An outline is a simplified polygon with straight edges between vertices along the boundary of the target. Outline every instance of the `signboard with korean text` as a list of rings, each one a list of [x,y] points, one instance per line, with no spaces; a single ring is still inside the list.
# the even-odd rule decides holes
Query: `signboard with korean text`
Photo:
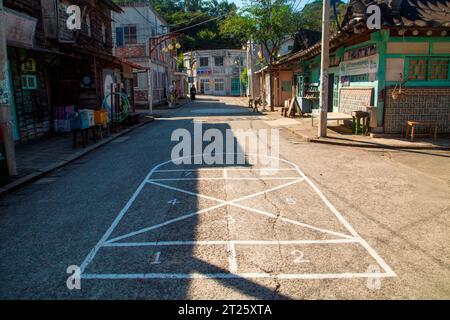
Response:
[[[342,62],[340,65],[340,75],[343,76],[355,75],[375,73],[378,71],[379,57],[380,55],[376,54],[371,56],[363,58]]]

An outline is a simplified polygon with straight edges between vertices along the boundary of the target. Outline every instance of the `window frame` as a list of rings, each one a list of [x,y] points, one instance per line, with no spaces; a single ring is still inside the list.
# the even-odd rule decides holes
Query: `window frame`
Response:
[[[222,56],[215,56],[214,59],[214,66],[217,67],[223,67],[224,65],[224,57]],[[219,64],[217,63],[217,59],[221,59],[221,64]]]
[[[135,25],[125,25],[127,26],[122,26],[123,32],[123,44],[126,45],[133,45],[138,43],[137,38],[137,26]],[[132,29],[134,29],[134,38],[133,35],[130,31]],[[130,40],[130,39],[135,39],[131,41]]]
[[[216,78],[218,79],[214,79],[214,91],[225,91],[225,79],[223,78]],[[223,89],[217,89],[217,85],[219,84],[223,85]]]
[[[209,67],[209,57],[199,57],[199,67]],[[206,65],[202,64],[202,58],[204,62],[204,59],[206,59]]]
[[[405,80],[415,82],[425,82],[429,81],[436,82],[443,82],[450,81],[450,56],[407,56],[406,58],[405,56],[404,78]],[[424,79],[409,79],[409,69],[411,60],[426,60],[426,78]],[[447,78],[445,79],[430,79],[431,73],[431,61],[433,61],[434,60],[446,60],[447,62]]]
[[[24,90],[37,90],[38,88],[37,77],[36,75],[26,74],[21,76],[22,88]],[[33,80],[33,85],[30,85],[30,80]]]

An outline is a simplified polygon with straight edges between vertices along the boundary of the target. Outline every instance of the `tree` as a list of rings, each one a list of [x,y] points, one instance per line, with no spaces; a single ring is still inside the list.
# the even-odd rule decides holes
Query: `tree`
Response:
[[[220,30],[223,35],[228,35],[232,37],[243,44],[250,39],[261,45],[267,56],[267,64],[269,75],[273,68],[273,64],[276,60],[279,51],[284,41],[296,31],[297,27],[295,23],[294,16],[292,9],[292,2],[288,0],[249,0],[247,5],[244,6],[241,12],[232,15],[220,24]],[[273,97],[271,94],[269,103],[273,111]],[[270,85],[270,91],[273,92],[273,85],[271,80]]]
[[[321,24],[322,16],[323,0],[314,0],[304,6],[302,10],[297,14],[295,16],[295,22],[298,27],[310,30],[317,31],[321,31],[322,26]],[[341,23],[346,12],[347,4],[339,0],[335,0],[336,4],[336,8],[337,18],[338,22]],[[334,33],[338,28],[335,15],[334,16],[333,3],[334,1],[331,2],[332,6],[330,12],[330,32]]]

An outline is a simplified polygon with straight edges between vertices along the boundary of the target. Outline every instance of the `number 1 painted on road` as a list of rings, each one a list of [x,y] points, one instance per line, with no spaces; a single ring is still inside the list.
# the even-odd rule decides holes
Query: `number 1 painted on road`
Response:
[[[155,255],[155,260],[154,258],[153,262],[150,263],[153,265],[162,263],[160,261],[161,252],[157,252]]]

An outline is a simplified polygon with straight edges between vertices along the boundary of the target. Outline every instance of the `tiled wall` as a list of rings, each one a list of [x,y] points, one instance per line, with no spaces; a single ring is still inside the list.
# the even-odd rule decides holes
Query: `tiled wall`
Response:
[[[392,100],[392,94],[393,88],[388,89],[386,95],[386,100],[384,106],[384,131],[387,133],[396,133],[405,132],[408,120],[433,120],[438,122],[440,132],[450,133],[450,87],[444,88],[417,88],[403,88],[405,94],[400,96],[397,100]]]
[[[341,89],[340,93],[339,112],[349,114],[353,111],[367,111],[367,107],[371,106],[372,100],[373,88],[364,88],[346,87]]]

